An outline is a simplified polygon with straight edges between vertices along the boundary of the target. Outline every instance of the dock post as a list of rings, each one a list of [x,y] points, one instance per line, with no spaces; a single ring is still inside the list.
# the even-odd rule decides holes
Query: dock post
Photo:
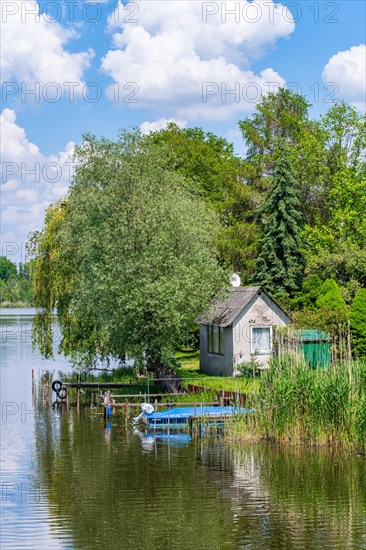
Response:
[[[66,408],[68,411],[69,407],[69,389],[67,385],[66,387]]]
[[[80,405],[80,387],[78,387],[77,390],[77,408],[79,411]]]
[[[107,410],[109,405],[110,399],[110,392],[104,392],[104,399],[103,403],[104,411],[103,418],[104,416],[104,421],[106,424],[107,416]]]
[[[94,402],[94,392],[91,392],[90,399],[90,408],[93,408]]]

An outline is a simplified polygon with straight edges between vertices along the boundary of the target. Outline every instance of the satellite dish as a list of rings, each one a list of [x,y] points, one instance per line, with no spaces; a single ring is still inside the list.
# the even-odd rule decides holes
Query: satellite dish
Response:
[[[233,273],[230,278],[230,284],[234,287],[239,287],[241,285],[241,281],[239,275],[235,273]]]

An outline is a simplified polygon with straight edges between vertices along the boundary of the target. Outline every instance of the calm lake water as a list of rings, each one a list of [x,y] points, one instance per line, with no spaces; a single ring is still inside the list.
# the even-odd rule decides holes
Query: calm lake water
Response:
[[[125,426],[120,416],[114,418],[106,429],[100,416],[87,410],[65,412],[52,406],[52,391],[47,405],[47,395],[32,395],[31,373],[34,368],[37,376],[44,369],[65,371],[69,366],[60,356],[54,361],[44,361],[37,352],[32,352],[31,339],[32,310],[1,310],[1,389],[2,415],[1,453],[2,487],[1,549],[129,549],[205,550],[222,549],[366,549],[366,458],[322,451],[247,444],[234,448],[226,445],[221,438],[182,440],[147,437]]]

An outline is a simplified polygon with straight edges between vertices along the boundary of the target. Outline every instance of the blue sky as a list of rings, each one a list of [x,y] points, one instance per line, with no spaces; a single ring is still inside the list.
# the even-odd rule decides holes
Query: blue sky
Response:
[[[233,141],[238,154],[243,153],[243,144],[237,129],[237,121],[252,113],[259,97],[278,85],[287,85],[305,94],[313,106],[312,115],[325,113],[334,100],[344,99],[364,112],[365,92],[365,3],[361,1],[305,1],[274,3],[270,0],[219,2],[156,0],[129,3],[64,1],[4,0],[2,4],[2,241],[2,252],[17,260],[29,231],[40,228],[46,206],[67,192],[72,172],[70,165],[73,148],[85,131],[114,138],[119,128],[140,127],[145,132],[162,128],[168,120],[174,120],[182,126],[201,126]]]

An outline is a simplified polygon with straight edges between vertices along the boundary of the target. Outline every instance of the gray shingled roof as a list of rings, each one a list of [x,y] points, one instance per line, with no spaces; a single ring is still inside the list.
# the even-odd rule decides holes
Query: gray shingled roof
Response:
[[[230,287],[224,290],[224,294],[212,303],[209,310],[195,319],[195,323],[206,325],[210,324],[225,327],[229,326],[256,295],[259,290],[266,291],[260,286],[245,287]]]

